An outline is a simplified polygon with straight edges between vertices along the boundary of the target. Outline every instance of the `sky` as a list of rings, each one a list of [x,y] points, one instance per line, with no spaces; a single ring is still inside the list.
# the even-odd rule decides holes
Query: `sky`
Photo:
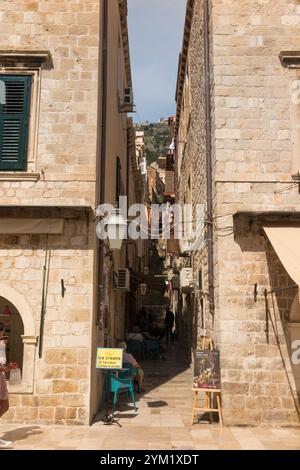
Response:
[[[171,115],[175,114],[175,93],[178,64],[178,57],[181,50],[186,6],[186,0],[128,0],[128,14],[130,49],[133,80],[133,87],[135,103],[137,107],[137,113],[134,117],[135,122],[145,121],[156,122]]]

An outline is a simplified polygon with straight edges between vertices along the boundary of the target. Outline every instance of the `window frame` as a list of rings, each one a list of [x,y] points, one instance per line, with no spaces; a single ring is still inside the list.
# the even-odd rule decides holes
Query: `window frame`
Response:
[[[30,100],[32,84],[32,76],[28,75],[14,74],[1,74],[0,80],[4,83],[9,83],[18,82],[24,84],[24,91],[22,107],[22,113],[14,112],[5,114],[0,113],[0,124],[6,122],[19,120],[20,126],[20,134],[19,136],[17,161],[3,163],[0,159],[0,171],[27,171],[28,149],[29,132],[31,104]],[[3,136],[4,125],[0,129],[0,137]],[[0,102],[0,106],[4,106]]]
[[[31,76],[31,90],[29,104],[29,119],[27,145],[27,161],[26,170],[4,170],[0,169],[0,180],[31,179],[36,181],[40,178],[40,174],[37,171],[37,154],[38,140],[39,118],[40,99],[41,89],[41,68],[15,67],[5,67],[0,70],[0,76],[4,75],[7,76]]]

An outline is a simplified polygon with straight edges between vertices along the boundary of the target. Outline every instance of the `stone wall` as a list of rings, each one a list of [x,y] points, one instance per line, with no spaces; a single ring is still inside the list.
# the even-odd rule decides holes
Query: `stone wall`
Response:
[[[268,303],[270,314],[268,325],[270,334],[266,336],[266,310],[264,289],[271,290],[279,286],[284,287],[293,285],[286,272],[260,228],[255,227],[251,231],[248,224],[241,222],[235,240],[231,235],[219,241],[219,253],[223,254],[219,261],[220,277],[219,281],[220,305],[221,353],[223,400],[223,410],[226,423],[234,425],[245,424],[271,423],[276,425],[298,424],[298,418],[293,397],[297,397],[285,335],[283,319],[285,310],[288,306],[290,294],[286,292],[279,293],[280,301],[273,295],[268,295]],[[254,284],[258,282],[258,292],[257,303],[254,299]]]
[[[213,36],[214,111],[216,167],[215,183],[217,192],[218,240],[217,244],[219,264],[219,311],[221,331],[222,373],[225,421],[229,424],[256,424],[261,423],[288,424],[300,422],[292,399],[296,392],[284,332],[284,325],[280,311],[288,309],[291,299],[275,296],[271,302],[273,313],[276,317],[277,337],[270,330],[270,344],[267,343],[265,331],[265,310],[263,289],[288,285],[287,274],[262,234],[249,232],[249,227],[244,227],[243,237],[233,236],[234,227],[232,216],[236,211],[299,211],[300,203],[297,185],[291,185],[293,145],[293,123],[291,119],[291,91],[297,74],[282,68],[279,59],[279,51],[296,49],[300,39],[299,27],[300,19],[299,3],[291,0],[256,2],[215,0],[213,4],[212,14]],[[259,287],[258,303],[254,303],[253,291],[255,282]]]
[[[199,31],[203,32],[203,1],[195,0],[187,62],[187,70],[184,88],[179,131],[179,160],[181,164],[179,171],[179,200],[181,204],[188,203],[194,204],[193,218],[196,219],[196,204],[206,204],[206,139],[205,116],[205,86],[204,41],[203,35],[199,34]],[[217,343],[217,338],[212,327],[213,318],[210,313],[208,297],[204,297],[202,306],[200,296],[196,293],[192,323],[193,339],[193,346],[197,347],[200,338],[200,330],[205,329],[207,335],[213,336]],[[208,293],[208,273],[206,244],[201,250],[192,253],[192,264],[196,280],[199,276],[199,271],[202,271],[203,290]],[[200,321],[204,315],[204,322]],[[195,334],[197,330],[199,334]]]
[[[100,2],[96,0],[63,0],[54,2],[46,0],[31,1],[25,0],[2,0],[0,18],[1,22],[0,41],[0,50],[50,51],[53,67],[48,65],[43,69],[39,80],[40,92],[38,114],[37,140],[35,146],[35,158],[30,161],[28,171],[37,175],[36,181],[27,181],[21,177],[15,181],[0,181],[0,196],[3,204],[70,204],[77,205],[94,203],[95,193],[96,150],[97,130],[98,61],[100,13]],[[9,73],[5,69],[0,72]]]
[[[0,235],[0,284],[16,290],[28,303],[32,312],[36,336],[40,336],[40,322],[43,281],[43,267],[45,263],[45,250],[47,245],[50,258],[47,266],[46,303],[42,358],[39,358],[37,344],[34,355],[28,359],[24,357],[23,367],[30,367],[33,373],[33,393],[15,393],[11,388],[10,401],[11,408],[4,418],[9,421],[25,422],[81,424],[89,422],[91,345],[91,335],[93,304],[93,245],[94,235],[85,218],[75,220],[65,220],[63,235],[49,235],[47,244],[46,235],[22,235],[16,236]],[[63,298],[61,291],[61,279],[63,279],[66,290]],[[7,298],[14,305],[15,298]],[[24,317],[24,311],[19,311],[20,315]]]
[[[266,334],[266,313],[264,291],[293,284],[263,232],[260,224],[249,224],[242,220],[236,227],[233,216],[237,211],[300,211],[300,201],[297,184],[292,183],[292,174],[300,165],[298,154],[299,105],[294,101],[294,94],[300,75],[297,71],[290,71],[282,67],[279,58],[280,51],[298,50],[300,38],[300,6],[297,0],[263,1],[215,0],[209,2],[210,14],[210,42],[213,170],[214,212],[215,299],[216,311],[214,321],[206,315],[206,332],[212,335],[221,352],[224,417],[226,424],[244,425],[269,424],[281,425],[299,424],[296,384],[290,361],[290,353],[288,320],[292,302],[296,294],[295,290],[283,291],[268,298],[270,308],[269,343]],[[205,129],[205,104],[203,50],[203,2],[196,1],[192,25],[188,56],[188,76],[185,86],[191,86],[191,119],[185,147],[179,144],[180,179],[179,186],[180,201],[184,202],[191,174],[191,201],[195,204],[206,202]],[[207,290],[207,256],[204,250],[193,254],[192,259],[195,275],[202,266],[204,290]],[[193,328],[200,332],[199,307],[196,300]],[[182,111],[180,127],[186,126],[186,115]],[[254,284],[258,284],[258,299],[254,301]]]

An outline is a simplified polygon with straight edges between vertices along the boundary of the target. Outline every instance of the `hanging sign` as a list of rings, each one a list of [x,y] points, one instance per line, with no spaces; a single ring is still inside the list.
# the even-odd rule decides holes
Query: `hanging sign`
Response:
[[[194,360],[194,373],[193,388],[206,389],[220,389],[220,354],[218,350],[196,350]]]
[[[123,350],[121,349],[105,348],[97,348],[96,367],[98,369],[122,369],[123,355]]]

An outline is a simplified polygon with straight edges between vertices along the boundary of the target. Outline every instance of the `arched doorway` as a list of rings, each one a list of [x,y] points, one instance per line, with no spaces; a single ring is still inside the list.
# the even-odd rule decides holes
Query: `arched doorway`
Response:
[[[19,356],[21,351],[23,360],[22,361],[22,380],[21,384],[9,385],[9,393],[33,393],[34,385],[34,379],[35,361],[37,341],[36,330],[34,319],[33,311],[25,296],[17,290],[5,284],[0,284],[0,296],[1,302],[5,301],[3,309],[7,304],[15,314],[16,324],[13,331],[23,331],[23,334],[20,335],[23,347],[19,349]],[[14,350],[18,347],[15,343]],[[0,313],[3,314],[3,310],[1,308]],[[21,319],[16,315],[19,314]]]
[[[24,334],[24,325],[20,314],[16,307],[7,299],[0,296],[0,322],[4,323],[6,331],[8,335],[8,341],[6,349],[7,358],[7,362],[16,362],[22,371],[23,366],[23,362],[24,346],[22,338]]]

